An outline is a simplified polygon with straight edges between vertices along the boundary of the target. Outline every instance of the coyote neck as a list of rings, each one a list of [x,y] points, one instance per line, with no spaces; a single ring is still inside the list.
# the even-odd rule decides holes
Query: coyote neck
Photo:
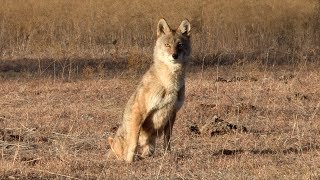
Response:
[[[183,64],[175,64],[169,65],[164,63],[160,61],[155,61],[154,64],[155,73],[156,73],[163,86],[168,90],[174,90],[178,91],[183,85],[184,87],[185,79],[185,65]]]

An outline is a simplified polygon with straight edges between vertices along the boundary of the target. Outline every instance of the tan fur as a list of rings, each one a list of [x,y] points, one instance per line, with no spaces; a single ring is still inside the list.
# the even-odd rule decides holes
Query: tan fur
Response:
[[[138,143],[141,147],[141,157],[152,155],[155,150],[156,137],[164,133],[164,150],[170,150],[170,139],[172,132],[172,128],[175,120],[176,114],[183,104],[185,91],[185,68],[191,51],[190,42],[190,24],[188,20],[183,20],[178,29],[172,30],[163,18],[158,22],[157,33],[157,39],[154,51],[154,63],[144,75],[136,90],[130,98],[126,106],[123,117],[123,121],[114,138],[110,137],[108,139],[111,149],[111,154],[115,154],[117,158],[128,162],[132,162],[137,149]]]

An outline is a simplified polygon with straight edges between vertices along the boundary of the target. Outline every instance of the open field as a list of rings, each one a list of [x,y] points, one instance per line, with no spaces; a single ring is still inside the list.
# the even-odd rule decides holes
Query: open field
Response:
[[[320,73],[315,65],[302,64],[295,66],[284,66],[274,67],[251,63],[241,65],[219,66],[202,69],[198,67],[190,67],[187,78],[186,101],[178,115],[173,134],[173,149],[171,153],[162,153],[162,137],[158,141],[155,156],[129,164],[105,159],[109,147],[105,138],[114,132],[120,121],[123,108],[126,102],[140,78],[139,74],[116,74],[112,77],[101,78],[98,73],[88,78],[76,79],[67,82],[51,78],[2,78],[0,90],[0,147],[1,151],[0,164],[1,179],[49,179],[53,178],[62,179],[156,179],[259,179],[318,179],[320,175],[319,151],[320,147],[320,125],[319,121],[320,115]],[[247,127],[247,132],[230,132],[225,134],[199,135],[190,128],[195,124],[199,126],[212,118],[217,115],[226,121]]]
[[[320,60],[320,0],[236,0],[214,0],[175,1],[135,0],[130,1],[100,0],[81,1],[76,0],[0,0],[0,179],[320,179]],[[162,137],[158,140],[155,156],[129,164],[107,159],[106,155],[110,148],[106,138],[115,132],[120,123],[124,106],[152,59],[152,52],[155,40],[156,24],[161,17],[166,18],[169,24],[175,27],[186,17],[190,20],[192,27],[192,55],[186,82],[186,102],[178,114],[173,134],[172,153],[162,151]],[[244,126],[243,130],[227,130],[207,129],[199,134],[199,129],[213,120],[216,115],[228,123],[227,128]]]
[[[205,60],[210,62],[219,57],[226,61],[233,61],[239,59],[246,59],[252,61],[258,59],[266,61],[271,60],[281,63],[286,63],[295,60],[306,59],[313,62],[320,52],[319,46],[320,42],[320,0],[283,0],[279,1],[271,0],[258,1],[254,0],[219,0],[215,1],[205,0],[195,0],[187,3],[181,0],[164,0],[160,2],[155,0],[135,0],[131,1],[97,0],[84,1],[72,0],[65,1],[61,0],[0,0],[0,55],[1,59],[55,59],[95,59],[115,57],[126,57],[130,63],[137,63],[137,55],[146,58],[151,58],[156,24],[161,17],[166,18],[169,24],[175,27],[186,17],[192,22],[193,58],[197,61]]]

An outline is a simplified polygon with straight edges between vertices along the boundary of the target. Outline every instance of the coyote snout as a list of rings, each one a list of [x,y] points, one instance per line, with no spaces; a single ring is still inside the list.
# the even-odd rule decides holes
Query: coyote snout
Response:
[[[117,132],[114,138],[110,137],[108,139],[111,149],[111,154],[114,154],[118,159],[122,159],[128,162],[132,162],[137,149],[138,143],[140,146],[140,152],[142,157],[149,156],[153,154],[155,150],[156,136],[163,133],[165,150],[170,150],[170,141],[173,125],[175,121],[176,114],[183,104],[185,91],[185,67],[191,51],[190,42],[190,31],[191,27],[188,20],[184,20],[176,30],[171,29],[165,20],[161,19],[158,24],[157,29],[157,40],[154,49],[154,60],[153,64],[150,68],[144,75],[136,90],[129,99],[124,111],[122,123]]]

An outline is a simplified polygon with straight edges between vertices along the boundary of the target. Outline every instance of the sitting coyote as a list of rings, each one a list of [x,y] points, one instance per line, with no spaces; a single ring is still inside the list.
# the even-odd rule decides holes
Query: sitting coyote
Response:
[[[110,137],[107,139],[112,149],[109,153],[114,154],[117,158],[131,163],[137,150],[138,143],[141,148],[141,156],[143,157],[152,155],[155,150],[156,137],[164,133],[164,150],[170,150],[170,139],[177,112],[181,107],[184,101],[185,89],[185,77],[186,65],[191,52],[190,33],[191,26],[188,20],[184,20],[176,30],[171,29],[164,19],[160,19],[157,28],[157,38],[153,53],[154,60],[153,64],[150,68],[144,75],[136,90],[132,95],[126,105],[123,116],[123,121],[114,138]]]

